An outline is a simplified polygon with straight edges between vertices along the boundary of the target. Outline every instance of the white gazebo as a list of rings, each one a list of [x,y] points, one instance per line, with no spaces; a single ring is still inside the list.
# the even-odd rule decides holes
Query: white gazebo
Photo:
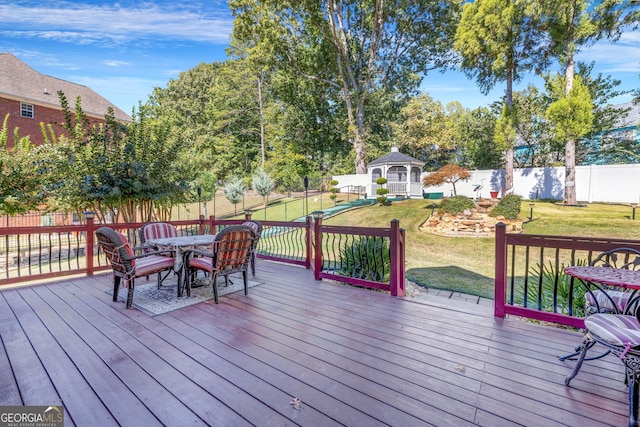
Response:
[[[415,158],[399,152],[397,147],[393,146],[390,153],[370,162],[367,168],[368,177],[367,188],[367,194],[369,198],[373,198],[377,197],[376,190],[381,187],[376,181],[379,178],[383,177],[387,179],[386,188],[389,190],[388,197],[422,198],[422,186],[421,179],[422,169],[425,163]]]

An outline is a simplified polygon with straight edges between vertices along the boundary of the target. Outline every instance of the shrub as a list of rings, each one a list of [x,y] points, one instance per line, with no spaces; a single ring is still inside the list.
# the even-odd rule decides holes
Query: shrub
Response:
[[[388,281],[390,277],[390,254],[388,241],[381,237],[361,237],[353,241],[350,245],[341,250],[340,257],[341,273],[346,276],[382,282]]]
[[[490,216],[496,217],[497,216],[503,216],[507,219],[511,219],[513,220],[517,218],[521,210],[521,197],[517,195],[511,194],[501,199],[499,203],[494,207],[490,213]]]
[[[376,190],[377,195],[379,196],[375,199],[381,206],[383,206],[387,204],[387,200],[386,193],[387,195],[389,191],[387,188],[381,187]],[[387,179],[383,177],[379,177],[381,178],[377,178],[376,183],[379,185],[384,185],[387,183]]]
[[[453,196],[455,197],[446,198],[441,201],[440,208],[441,212],[445,213],[454,214],[460,213],[467,209],[475,208],[474,202],[469,198],[465,196]]]
[[[337,180],[332,180],[330,181],[331,187],[329,191],[331,192],[331,193],[329,197],[334,203],[334,205],[336,204],[337,192],[340,190],[335,186],[339,183],[338,182]]]

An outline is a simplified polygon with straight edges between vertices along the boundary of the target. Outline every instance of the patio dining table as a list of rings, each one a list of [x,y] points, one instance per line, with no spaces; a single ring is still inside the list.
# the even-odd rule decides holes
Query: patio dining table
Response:
[[[590,284],[596,284],[602,292],[606,293],[606,289],[600,286],[605,285],[623,289],[631,289],[632,293],[624,307],[619,307],[614,298],[609,297],[609,301],[616,306],[619,313],[626,314],[631,314],[629,311],[640,296],[638,292],[640,289],[640,270],[623,269],[600,266],[571,266],[564,269],[565,273],[580,280],[585,286],[588,291],[592,293]],[[636,316],[640,316],[640,310],[636,310]]]
[[[160,250],[174,250],[176,255],[175,258],[174,270],[179,278],[179,288],[184,282],[182,276],[188,272],[182,271],[184,266],[184,255],[187,250],[192,249],[209,250],[212,246],[215,238],[215,234],[207,234],[205,235],[197,235],[150,239],[146,241],[149,246],[154,246]],[[189,294],[189,289],[187,289],[187,293]]]

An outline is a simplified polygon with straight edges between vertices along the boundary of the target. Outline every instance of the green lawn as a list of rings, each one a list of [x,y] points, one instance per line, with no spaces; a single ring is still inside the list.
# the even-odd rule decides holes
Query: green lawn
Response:
[[[419,231],[418,227],[424,222],[431,212],[429,205],[434,201],[426,200],[407,200],[384,207],[377,205],[349,211],[326,220],[326,224],[337,225],[387,227],[392,219],[399,219],[401,227],[405,229],[407,241],[406,261],[407,277],[428,287],[446,289],[493,299],[494,257],[494,238],[483,238],[441,237]],[[585,207],[568,207],[546,202],[535,202],[533,209],[534,220],[524,225],[524,232],[532,234],[567,235],[598,237],[615,237],[629,239],[640,239],[640,209],[637,213],[637,221],[631,221],[632,210],[630,206],[618,205],[592,204]],[[522,203],[521,218],[528,218],[530,211],[529,201]]]

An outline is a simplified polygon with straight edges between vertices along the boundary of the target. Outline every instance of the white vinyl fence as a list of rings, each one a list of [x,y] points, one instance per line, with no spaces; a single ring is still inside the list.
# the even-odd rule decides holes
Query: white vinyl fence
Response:
[[[499,191],[502,197],[502,189],[507,193],[513,193],[521,196],[525,199],[551,199],[562,200],[564,195],[564,184],[565,171],[563,166],[557,167],[514,169],[514,189],[504,189],[504,170],[478,170],[470,171],[471,176],[469,180],[456,183],[456,194],[472,197],[490,197],[490,191]],[[581,202],[640,203],[640,164],[626,164],[622,165],[604,165],[576,166],[576,188],[577,200]],[[339,187],[350,185],[355,186],[359,185],[367,187],[367,196],[375,198],[375,191],[371,191],[372,183],[368,182],[368,175],[349,174],[332,177],[339,182]],[[446,196],[453,196],[453,187],[450,183],[435,187],[424,187],[423,191],[429,193],[433,192],[442,193]],[[423,177],[429,173],[423,173]]]

